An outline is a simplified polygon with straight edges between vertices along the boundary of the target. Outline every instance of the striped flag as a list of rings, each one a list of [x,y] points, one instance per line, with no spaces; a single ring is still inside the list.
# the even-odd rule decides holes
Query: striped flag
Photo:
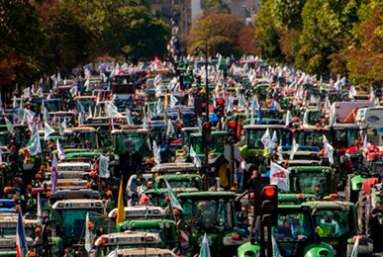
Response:
[[[26,237],[23,220],[22,214],[20,209],[19,208],[18,214],[18,218],[16,236],[16,247],[17,257],[22,257],[26,256],[26,252],[28,251]]]
[[[56,154],[53,154],[53,158],[51,172],[52,191],[53,192],[55,191],[57,186],[58,180],[58,164]]]

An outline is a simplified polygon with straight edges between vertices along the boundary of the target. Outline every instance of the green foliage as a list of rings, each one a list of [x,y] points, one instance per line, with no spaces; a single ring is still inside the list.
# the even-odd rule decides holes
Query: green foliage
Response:
[[[293,63],[296,67],[305,71],[311,74],[322,74],[332,72],[344,75],[348,73],[346,56],[350,45],[358,42],[356,36],[353,32],[353,26],[359,22],[361,11],[361,0],[264,0],[262,7],[257,16],[255,22],[256,26],[255,33],[256,43],[262,54],[262,57],[278,61]]]
[[[273,13],[275,18],[275,22],[278,27],[294,28],[298,29],[301,28],[302,24],[302,20],[301,13],[306,1],[307,0],[288,0],[290,1],[282,0],[273,0],[271,3]]]
[[[279,43],[280,38],[277,32],[277,29],[275,25],[273,17],[269,14],[272,12],[272,1],[265,1],[262,7],[256,17],[255,24],[256,29],[255,32],[256,43],[258,48],[261,53],[262,57],[267,59],[271,61],[282,61],[283,57],[281,49]]]
[[[38,1],[20,0],[5,0],[0,2],[0,85],[26,82],[31,83],[33,78],[39,77],[43,74],[49,75],[59,70],[68,72],[74,67],[91,61],[99,56],[106,55],[113,57],[121,55],[133,61],[140,59],[151,59],[155,56],[161,56],[165,53],[169,35],[169,28],[165,23],[151,15],[149,0],[42,0]]]
[[[9,84],[16,79],[16,73],[19,82],[24,82],[30,80],[38,70],[38,66],[34,57],[39,54],[40,49],[39,47],[42,41],[43,37],[39,19],[35,12],[35,8],[26,0],[2,0],[0,3],[0,85],[5,84],[3,85]]]
[[[358,11],[358,15],[360,22],[355,24],[353,31],[354,39],[353,44],[349,46],[347,58],[347,67],[350,72],[350,77],[353,82],[366,86],[377,85],[382,86],[383,78],[383,68],[382,64],[383,60],[383,35],[382,31],[383,25],[383,3],[380,1],[372,0],[370,1],[363,2]]]

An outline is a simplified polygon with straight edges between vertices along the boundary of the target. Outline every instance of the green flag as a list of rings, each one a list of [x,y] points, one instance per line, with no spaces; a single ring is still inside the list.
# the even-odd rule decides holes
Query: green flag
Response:
[[[171,205],[173,209],[177,209],[182,211],[183,213],[183,209],[182,206],[181,206],[173,192],[171,187],[167,180],[165,180],[168,192],[168,193],[170,200]]]
[[[40,140],[39,139],[39,135],[38,133],[34,133],[31,139],[27,148],[27,149],[30,153],[33,156],[42,153]]]
[[[202,241],[201,246],[199,257],[211,257],[210,249],[209,240],[206,233],[205,234]]]
[[[14,133],[14,129],[13,125],[10,120],[6,117],[4,117],[5,119],[7,129],[12,136]]]
[[[99,161],[99,174],[101,178],[109,178],[110,176],[109,169],[108,171],[109,162],[108,157],[101,155]]]

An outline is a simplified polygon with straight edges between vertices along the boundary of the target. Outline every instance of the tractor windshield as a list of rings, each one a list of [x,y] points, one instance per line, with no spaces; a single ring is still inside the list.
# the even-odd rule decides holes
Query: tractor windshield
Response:
[[[0,144],[3,145],[9,145],[10,141],[8,135],[6,134],[0,134]]]
[[[115,144],[115,149],[119,151],[118,152],[122,153],[129,152],[138,152],[143,151],[144,141],[143,135],[138,133],[125,133],[123,134],[116,134],[116,137],[114,142]]]
[[[234,226],[233,205],[230,201],[228,202],[223,199],[217,200],[212,199],[210,200],[204,200],[194,201],[191,206],[189,202],[185,203],[186,208],[185,213],[190,214],[186,216],[185,223],[191,222],[192,226],[193,233],[197,233],[203,231],[208,233],[223,232],[232,229]]]
[[[288,243],[293,242],[304,242],[309,236],[313,234],[313,226],[310,218],[308,213],[297,212],[279,211],[278,216],[278,226],[272,227],[272,233],[277,243],[288,242]],[[290,244],[288,247],[286,244],[286,250],[283,245],[282,248],[286,255],[290,255],[293,253]]]
[[[336,210],[317,210],[314,214],[314,223],[320,237],[339,237],[351,231],[350,224],[354,224],[350,220],[350,216],[348,211]]]
[[[359,129],[346,129],[342,130],[336,130],[335,133],[334,137],[333,142],[335,148],[342,148],[351,146],[355,144],[354,142],[359,138]]]
[[[317,194],[315,193],[321,194],[329,190],[330,188],[329,177],[327,173],[321,173],[306,172],[304,173],[292,173],[292,183],[291,187],[293,192],[297,193],[312,194]]]
[[[247,135],[248,140],[248,144],[247,144],[249,149],[264,149],[264,146],[260,139],[262,138],[265,133],[267,128],[265,127],[266,128],[261,128],[248,130]],[[278,141],[278,143],[280,139],[284,140],[284,138],[283,131],[279,129],[280,130],[269,129],[270,137],[274,137],[273,136],[275,130],[277,134]]]
[[[198,183],[200,181],[197,181],[192,178],[186,178],[182,180],[176,179],[178,180],[168,180],[168,182],[172,189],[176,188],[180,189],[191,188],[199,188]],[[166,183],[164,180],[161,180],[159,184],[159,188],[167,188]]]
[[[63,235],[67,238],[74,238],[78,239],[83,231],[84,226],[85,222],[85,218],[88,212],[95,212],[102,213],[102,209],[72,209],[68,209],[58,210],[54,212],[54,216],[58,221],[58,223],[56,223],[61,225],[57,226],[62,228]]]
[[[217,152],[221,152],[221,153],[223,152],[225,139],[225,135],[217,135],[213,134],[213,149],[211,150],[215,150]]]
[[[193,136],[191,141],[191,146],[192,144],[193,148],[197,154],[202,154],[204,150],[202,146],[202,137],[200,136]],[[210,148],[210,145],[208,145],[208,148]]]
[[[323,135],[325,134],[327,139],[331,140],[329,133],[325,133],[318,130],[309,130],[305,131],[300,131],[298,135],[293,137],[297,138],[297,142],[299,145],[306,146],[316,146],[322,148],[323,148]]]
[[[16,224],[10,224],[4,223],[6,224],[2,224],[2,226],[0,228],[0,234],[2,237],[11,236],[15,236],[16,234]]]

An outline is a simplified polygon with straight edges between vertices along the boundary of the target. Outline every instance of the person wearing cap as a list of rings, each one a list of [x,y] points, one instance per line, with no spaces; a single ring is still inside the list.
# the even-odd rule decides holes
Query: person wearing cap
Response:
[[[36,236],[34,240],[34,244],[37,245],[35,249],[37,253],[41,254],[41,250],[43,249],[43,244],[42,231],[41,227],[37,226],[35,230]]]
[[[106,193],[106,197],[105,195],[102,200],[104,204],[104,206],[107,212],[109,212],[115,208],[115,203],[112,191],[110,190],[109,189]]]

